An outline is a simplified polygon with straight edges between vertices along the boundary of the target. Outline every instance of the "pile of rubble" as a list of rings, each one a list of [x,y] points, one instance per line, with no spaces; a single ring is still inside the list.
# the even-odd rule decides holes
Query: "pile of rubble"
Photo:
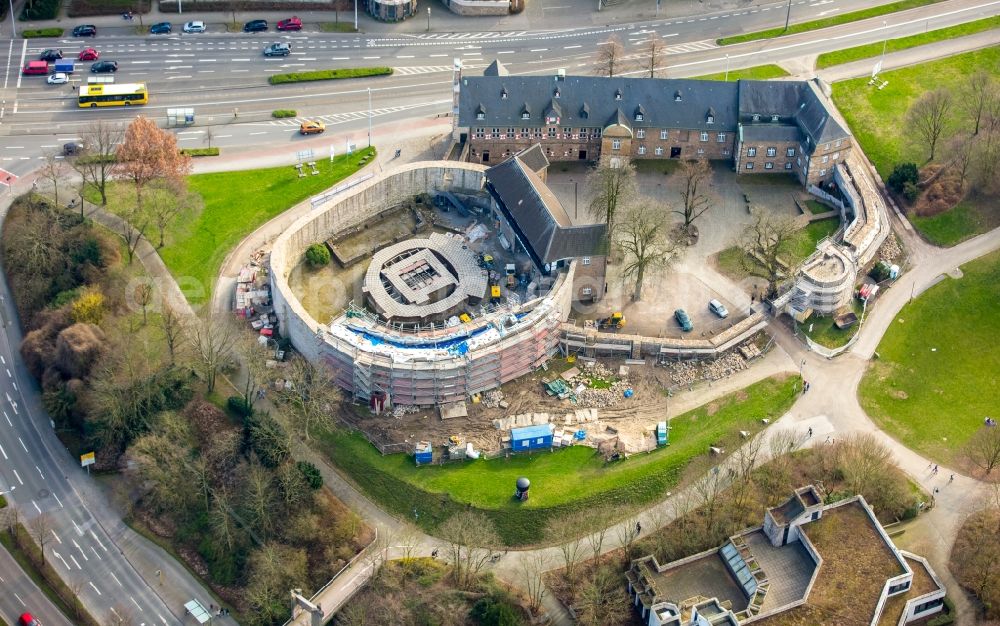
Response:
[[[392,409],[392,416],[398,419],[401,418],[405,415],[418,413],[420,411],[419,407],[413,405],[395,404]]]
[[[747,369],[749,366],[747,361],[742,355],[735,351],[731,351],[721,358],[704,364],[704,373],[706,378],[710,380],[719,380],[739,371]]]
[[[576,392],[577,402],[582,405],[604,408],[608,408],[616,406],[624,401],[624,392],[631,386],[623,381],[616,381],[610,388],[600,389],[584,388]]]
[[[680,362],[669,365],[671,384],[682,386],[690,385],[700,378],[700,368],[696,363],[690,362]]]
[[[878,254],[879,259],[891,264],[896,259],[903,253],[895,237],[890,235],[884,242],[879,249]]]
[[[488,408],[506,408],[510,405],[505,401],[503,392],[499,389],[495,389],[482,393],[482,405]]]

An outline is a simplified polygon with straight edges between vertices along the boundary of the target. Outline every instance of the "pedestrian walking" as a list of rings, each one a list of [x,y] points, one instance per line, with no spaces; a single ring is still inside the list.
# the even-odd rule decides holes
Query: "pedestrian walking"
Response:
[[[953,474],[950,475],[949,483],[953,482],[955,477],[955,475]]]
[[[437,558],[439,552],[438,548],[434,548],[436,549],[433,549],[431,554],[432,558]]]
[[[939,472],[939,466],[936,464],[935,464],[933,469],[933,473],[936,474]]]
[[[641,533],[641,523],[637,521],[636,524],[636,533],[637,535]]]
[[[811,426],[808,430],[808,437],[811,438],[813,434],[813,429]]]
[[[935,495],[939,493],[939,488],[937,487],[935,487],[933,492]]]

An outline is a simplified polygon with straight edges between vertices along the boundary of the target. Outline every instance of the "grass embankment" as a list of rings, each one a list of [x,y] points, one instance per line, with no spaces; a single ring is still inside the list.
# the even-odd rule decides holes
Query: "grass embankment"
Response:
[[[547,520],[578,511],[599,508],[629,508],[651,504],[679,481],[682,471],[692,459],[707,452],[709,445],[726,437],[752,419],[759,426],[759,418],[781,416],[795,400],[796,378],[771,378],[671,419],[670,446],[645,454],[637,454],[621,462],[606,464],[593,448],[582,446],[503,458],[416,468],[410,454],[382,455],[361,436],[338,431],[325,434],[316,444],[339,468],[351,476],[368,496],[387,509],[406,517],[429,532],[453,514],[473,506],[492,518],[502,539],[511,546],[541,543]],[[521,475],[532,480],[531,498],[522,504],[512,499],[514,481]]]
[[[274,74],[269,77],[269,83],[273,85],[289,83],[358,78],[391,75],[394,70],[390,67],[363,67],[361,68],[345,68]]]
[[[790,265],[796,266],[813,253],[821,240],[834,234],[840,226],[839,218],[834,217],[811,222],[800,230],[790,253],[794,258],[788,259],[781,257],[782,261],[788,261]],[[742,280],[750,276],[743,264],[744,252],[737,246],[730,246],[716,254],[716,264],[719,271],[734,280]],[[814,212],[818,210],[810,206],[810,210]],[[823,205],[824,212],[830,210]]]
[[[731,82],[743,79],[763,80],[789,76],[789,73],[779,66],[771,64],[770,64],[728,71],[728,79],[725,72],[711,74],[698,77],[697,78],[703,80],[716,80],[718,81],[727,80]]]
[[[1000,27],[1000,16],[990,17],[914,35],[887,40],[885,44],[885,53],[896,52],[944,40],[970,35]],[[872,58],[882,55],[883,41],[820,54],[817,59],[816,68],[820,69],[868,58]],[[996,39],[1000,41],[1000,33]]]
[[[770,29],[717,39],[718,45],[729,45],[811,31],[897,12],[937,3],[943,0],[903,0],[896,2],[872,7],[835,16],[790,25],[787,31],[783,26]]]
[[[955,461],[956,453],[982,425],[985,416],[997,416],[997,399],[1000,395],[997,373],[1000,369],[1000,351],[995,348],[1000,332],[1000,315],[996,314],[1000,281],[1000,252],[993,253],[962,266],[963,278],[947,278],[905,306],[897,315],[878,346],[879,358],[872,362],[859,387],[860,404],[880,427],[909,447],[940,463]]]
[[[798,325],[799,330],[820,345],[830,348],[837,348],[846,344],[858,331],[861,326],[858,322],[845,329],[838,328],[834,322],[834,316],[813,315],[804,323]],[[860,302],[852,297],[851,308],[860,320],[863,308]]]
[[[884,180],[888,178],[895,164],[903,162],[925,163],[926,149],[917,142],[911,142],[903,127],[905,115],[911,104],[927,90],[939,87],[957,94],[974,72],[984,69],[1000,76],[1000,45],[917,65],[881,73],[881,78],[889,83],[883,90],[877,90],[868,85],[868,77],[834,83],[833,99],[847,121],[852,132]],[[952,245],[962,240],[1000,225],[1000,213],[986,200],[967,199],[949,211],[932,217],[911,219],[912,224],[929,240],[938,245]]]
[[[204,208],[191,224],[173,224],[168,235],[169,244],[160,251],[161,257],[175,278],[194,279],[210,293],[224,256],[241,240],[262,224],[310,196],[319,193],[355,173],[362,167],[360,161],[375,154],[375,148],[364,148],[352,154],[335,157],[332,164],[329,159],[316,159],[316,166],[322,174],[300,178],[292,166],[253,170],[192,175],[189,179],[190,189],[203,197]]]
[[[824,204],[816,200],[811,199],[804,202],[806,207],[812,215],[817,215],[836,210],[835,208]]]

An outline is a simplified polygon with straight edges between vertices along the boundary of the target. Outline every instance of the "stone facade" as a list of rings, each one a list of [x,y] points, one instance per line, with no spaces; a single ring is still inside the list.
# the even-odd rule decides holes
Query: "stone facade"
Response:
[[[465,16],[487,16],[506,15],[510,13],[510,4],[509,0],[443,0],[443,3],[454,13]]]
[[[369,15],[381,21],[392,22],[404,20],[415,15],[417,8],[417,0],[365,0],[365,8]]]

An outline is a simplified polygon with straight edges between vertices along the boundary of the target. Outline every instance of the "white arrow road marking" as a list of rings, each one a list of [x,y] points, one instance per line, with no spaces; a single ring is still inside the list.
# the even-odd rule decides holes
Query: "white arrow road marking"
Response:
[[[92,581],[88,581],[91,587],[97,592],[99,596],[103,595],[97,587]],[[112,607],[112,611],[114,610]]]
[[[63,543],[56,533],[52,530],[50,528],[50,531],[54,537],[60,545]]]
[[[85,560],[85,561],[89,561],[89,559],[86,555],[85,552],[81,546],[74,540],[72,540],[72,542],[77,549],[81,552],[81,554]]]
[[[63,562],[64,566],[66,567],[68,571],[72,571],[70,567],[63,557],[57,552],[53,551],[54,556],[56,556],[59,560]]]
[[[43,480],[45,479],[44,475],[39,467],[36,464],[36,471],[37,469],[40,475]]]
[[[97,536],[91,529],[89,532],[93,538],[104,551],[107,552],[107,549]]]

